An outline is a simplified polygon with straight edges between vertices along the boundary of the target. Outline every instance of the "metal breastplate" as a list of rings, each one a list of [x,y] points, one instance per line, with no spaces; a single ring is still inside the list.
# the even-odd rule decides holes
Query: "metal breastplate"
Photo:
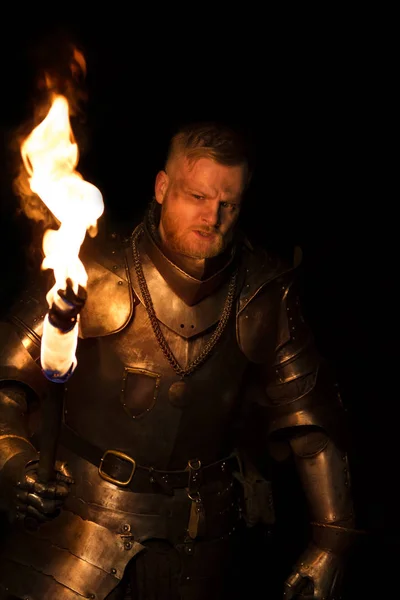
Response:
[[[132,260],[131,252],[128,248],[130,278],[136,300],[132,316],[127,326],[116,334],[80,340],[77,353],[78,367],[66,387],[64,406],[64,423],[80,436],[104,449],[118,449],[133,457],[139,464],[160,469],[184,469],[189,458],[199,458],[205,464],[215,461],[230,451],[229,441],[224,434],[237,406],[241,382],[247,361],[237,345],[234,308],[221,337],[210,355],[200,367],[183,380],[174,371],[163,353],[150,325],[149,317],[144,306]],[[228,291],[228,282],[219,287],[217,291],[194,306],[188,306],[172,291],[146,254],[141,252],[143,270],[163,334],[179,364],[184,368],[198,356],[208,342],[220,318]]]

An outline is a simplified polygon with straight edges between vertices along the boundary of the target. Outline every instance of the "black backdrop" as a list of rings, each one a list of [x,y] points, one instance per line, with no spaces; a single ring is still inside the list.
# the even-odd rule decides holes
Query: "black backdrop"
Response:
[[[20,23],[16,32],[5,31],[2,43],[3,63],[0,120],[2,134],[1,157],[1,254],[3,261],[0,302],[4,312],[23,286],[33,225],[17,214],[18,201],[11,188],[17,156],[13,151],[16,129],[31,116],[37,92],[35,86],[38,70],[51,54],[54,65],[63,39],[74,41],[83,49],[88,69],[86,84],[88,99],[76,129],[81,155],[78,170],[102,190],[108,217],[127,229],[139,218],[153,191],[154,176],[163,163],[168,139],[179,122],[200,118],[225,120],[244,127],[254,140],[258,163],[243,221],[253,238],[290,255],[297,244],[303,249],[304,310],[314,329],[320,348],[336,369],[351,427],[350,453],[359,528],[365,529],[349,574],[347,599],[368,591],[376,598],[384,597],[398,560],[397,487],[397,366],[396,225],[388,182],[394,159],[382,142],[381,133],[392,124],[380,105],[379,83],[371,77],[371,63],[361,59],[356,47],[340,45],[333,34],[325,46],[323,30],[318,38],[284,36],[271,37],[257,28],[257,15],[242,23],[240,18],[228,29],[176,24],[173,29],[144,27],[141,20],[127,22],[122,15],[110,22],[105,18],[63,20],[61,25]],[[303,510],[299,490],[285,478],[291,466],[284,467],[277,485],[283,508],[281,534],[270,561],[282,557],[285,571],[300,546],[303,533],[295,518]],[[262,533],[254,532],[254,546],[266,544]]]

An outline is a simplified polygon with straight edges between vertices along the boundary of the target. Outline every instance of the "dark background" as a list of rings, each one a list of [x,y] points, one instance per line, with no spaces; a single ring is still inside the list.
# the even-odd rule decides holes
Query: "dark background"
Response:
[[[350,422],[350,451],[358,526],[367,532],[361,538],[348,575],[347,599],[369,592],[376,598],[385,597],[399,558],[397,404],[398,297],[396,292],[397,256],[397,223],[390,181],[395,159],[386,141],[391,138],[390,81],[385,79],[374,36],[358,37],[356,25],[329,30],[324,20],[316,29],[306,19],[296,27],[296,21],[260,22],[262,16],[248,12],[225,24],[202,14],[164,29],[161,15],[157,25],[125,15],[56,20],[56,24],[26,21],[2,36],[2,82],[0,106],[1,151],[1,254],[3,261],[0,302],[4,313],[25,283],[34,226],[18,213],[18,200],[11,187],[19,157],[15,150],[16,130],[31,118],[39,97],[36,85],[38,73],[45,64],[56,65],[66,41],[74,41],[84,52],[88,70],[85,86],[89,96],[74,129],[82,155],[77,169],[103,192],[107,218],[128,231],[140,216],[152,194],[155,174],[163,165],[168,139],[181,122],[198,119],[221,119],[244,128],[256,147],[257,166],[242,221],[253,239],[289,255],[297,245],[303,249],[303,306],[322,352],[334,365]],[[303,506],[297,485],[288,483],[290,466],[284,466],[277,492],[282,502],[280,536],[270,560],[283,563],[276,576],[289,567],[302,542],[302,530],[295,521]],[[254,547],[265,546],[263,532],[254,531]]]

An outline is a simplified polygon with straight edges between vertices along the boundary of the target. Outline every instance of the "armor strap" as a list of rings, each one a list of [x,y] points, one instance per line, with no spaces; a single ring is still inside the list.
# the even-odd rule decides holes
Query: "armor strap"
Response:
[[[66,448],[98,468],[100,477],[120,487],[128,488],[134,492],[149,493],[160,493],[173,494],[173,490],[179,488],[193,489],[193,469],[187,467],[183,470],[165,471],[143,466],[137,464],[134,458],[116,449],[103,450],[83,439],[63,423],[61,433],[61,444]],[[201,472],[197,473],[198,481],[205,485],[214,481],[226,479],[227,475],[232,478],[232,472],[240,470],[236,453],[228,457],[205,466],[201,466]],[[192,464],[198,459],[190,459],[187,464]]]

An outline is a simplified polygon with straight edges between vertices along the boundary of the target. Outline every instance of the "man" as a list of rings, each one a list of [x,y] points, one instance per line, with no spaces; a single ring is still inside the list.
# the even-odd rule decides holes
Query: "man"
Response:
[[[100,244],[100,237],[85,243],[81,256],[89,275],[86,304],[69,290],[68,304],[51,315],[53,325],[63,331],[63,323],[79,318],[78,366],[63,386],[63,419],[59,444],[56,482],[39,480],[37,453],[45,442],[40,425],[40,400],[47,390],[39,359],[40,336],[46,307],[45,290],[30,290],[2,327],[3,366],[0,376],[0,471],[3,506],[10,523],[0,551],[0,587],[4,597],[68,600],[81,598],[112,599],[222,599],[236,533],[242,524],[271,519],[268,484],[247,459],[246,447],[241,451],[240,417],[249,401],[258,403],[267,417],[265,436],[272,450],[282,447],[293,456],[308,501],[312,524],[312,539],[283,586],[282,597],[289,600],[304,592],[317,599],[337,598],[354,520],[345,449],[341,443],[341,404],[302,316],[296,289],[296,269],[264,251],[252,248],[237,223],[252,168],[239,134],[223,126],[202,123],[184,127],[172,138],[165,169],[156,174],[155,199],[128,241],[113,234]],[[32,529],[32,518],[41,525]]]

